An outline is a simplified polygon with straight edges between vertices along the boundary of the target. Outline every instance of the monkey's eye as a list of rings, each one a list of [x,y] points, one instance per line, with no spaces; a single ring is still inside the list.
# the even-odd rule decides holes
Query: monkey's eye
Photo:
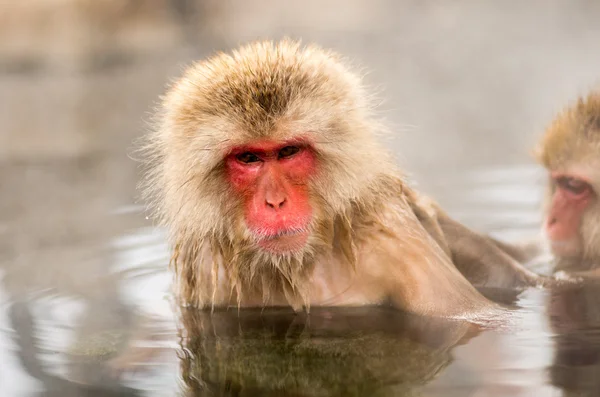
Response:
[[[290,157],[294,155],[300,151],[300,148],[295,146],[286,146],[279,151],[278,156],[281,160],[281,158],[286,158]]]
[[[561,188],[575,195],[580,195],[587,192],[589,188],[589,184],[579,179],[574,178],[570,177],[559,177],[556,181],[557,185]]]
[[[237,160],[243,163],[249,164],[250,163],[254,163],[260,161],[260,158],[254,154],[250,152],[245,152],[236,156]]]

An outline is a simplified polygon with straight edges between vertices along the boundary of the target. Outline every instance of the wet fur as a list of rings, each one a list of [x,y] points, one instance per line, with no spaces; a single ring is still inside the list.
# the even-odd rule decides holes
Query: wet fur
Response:
[[[212,306],[216,302],[226,302],[241,304],[242,298],[257,305],[270,306],[281,302],[282,298],[295,308],[310,307],[309,296],[311,287],[310,278],[315,262],[321,257],[330,253],[343,259],[350,270],[357,266],[357,247],[369,234],[375,224],[379,224],[379,229],[386,229],[375,207],[381,207],[383,203],[377,204],[374,200],[368,209],[363,207],[366,203],[352,203],[349,210],[329,220],[325,217],[318,217],[313,221],[311,234],[307,245],[308,249],[288,255],[273,255],[263,251],[257,251],[252,236],[244,236],[244,231],[240,230],[240,234],[229,236],[195,238],[188,236],[179,239],[173,261],[177,277],[177,290],[186,303],[198,307]],[[229,290],[229,297],[217,296],[222,290]],[[213,264],[206,268],[207,263]]]

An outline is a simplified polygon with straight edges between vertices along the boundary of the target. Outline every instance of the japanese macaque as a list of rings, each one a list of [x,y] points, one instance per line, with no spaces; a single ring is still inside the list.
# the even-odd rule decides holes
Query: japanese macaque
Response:
[[[537,157],[549,172],[549,184],[546,198],[544,227],[551,249],[557,260],[556,270],[576,273],[581,276],[600,274],[597,269],[600,264],[600,205],[597,194],[600,188],[600,92],[595,92],[584,98],[580,98],[574,105],[563,110],[550,125],[542,139],[537,151]]]
[[[430,201],[413,191],[376,138],[385,129],[374,116],[372,103],[360,79],[335,53],[287,40],[277,43],[256,41],[228,54],[222,53],[190,67],[165,95],[157,119],[157,126],[144,145],[148,169],[143,186],[156,218],[168,229],[173,250],[176,292],[183,304],[204,308],[225,307],[290,306],[297,310],[314,306],[359,306],[386,303],[407,311],[423,315],[480,318],[503,311],[483,297],[467,279],[485,286],[533,285],[539,277],[521,268],[515,260],[490,243],[477,251],[479,241],[488,241],[449,219]],[[462,254],[480,265],[469,265],[459,271],[451,259]]]

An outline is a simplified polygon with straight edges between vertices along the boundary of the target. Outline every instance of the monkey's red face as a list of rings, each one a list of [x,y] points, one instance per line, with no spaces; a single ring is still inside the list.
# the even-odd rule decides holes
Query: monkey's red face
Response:
[[[307,242],[310,233],[309,228],[312,217],[312,210],[309,200],[308,181],[315,169],[315,155],[310,145],[297,141],[282,142],[263,141],[233,148],[226,160],[228,178],[236,193],[242,197],[246,224],[255,237],[261,249],[274,253],[283,253],[301,250]]]
[[[554,189],[550,202],[550,205],[545,225],[546,232],[551,243],[553,252],[557,255],[563,257],[572,257],[580,255],[583,248],[583,241],[581,233],[582,222],[585,210],[587,209],[595,197],[595,193],[589,182],[584,177],[565,173],[555,172],[551,172],[551,178]]]

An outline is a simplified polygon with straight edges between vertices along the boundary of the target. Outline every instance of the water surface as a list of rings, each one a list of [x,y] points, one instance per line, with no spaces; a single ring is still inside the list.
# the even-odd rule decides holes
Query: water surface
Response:
[[[190,310],[174,311],[169,291],[168,254],[163,232],[147,224],[140,206],[123,206],[103,216],[119,222],[140,223],[92,250],[94,257],[84,253],[74,261],[49,252],[43,270],[26,263],[2,269],[0,348],[6,395],[22,396],[47,395],[100,395],[151,396],[174,395],[372,396],[559,395],[563,392],[598,391],[595,371],[600,369],[599,312],[596,308],[600,289],[592,285],[558,291],[528,290],[509,300],[514,314],[506,326],[474,332],[463,323],[408,315],[388,308],[334,309],[314,308],[308,316],[281,309],[217,311],[212,315]],[[445,197],[456,216],[503,239],[514,240],[536,236],[539,222],[538,208],[543,174],[535,165],[514,167],[469,169],[457,175],[438,173],[440,190],[449,189]],[[542,257],[535,270],[547,273],[551,264]],[[468,199],[453,196],[458,188]]]

